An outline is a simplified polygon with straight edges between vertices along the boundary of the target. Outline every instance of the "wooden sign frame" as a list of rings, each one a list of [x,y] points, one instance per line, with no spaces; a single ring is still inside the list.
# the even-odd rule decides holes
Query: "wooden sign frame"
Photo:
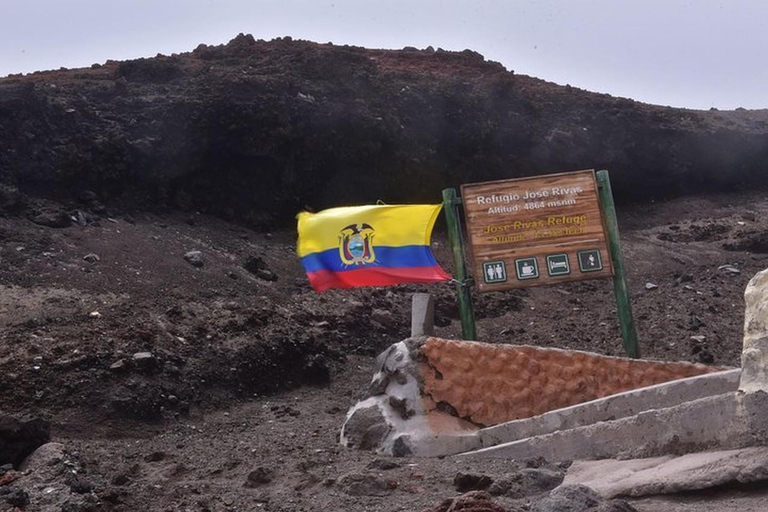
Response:
[[[461,185],[461,192],[475,285],[479,292],[500,291],[510,289],[549,285],[591,279],[612,277],[614,272],[594,169],[539,176]]]

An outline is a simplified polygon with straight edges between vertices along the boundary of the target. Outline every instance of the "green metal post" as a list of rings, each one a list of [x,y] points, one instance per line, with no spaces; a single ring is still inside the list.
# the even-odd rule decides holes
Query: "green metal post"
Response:
[[[632,312],[621,251],[619,231],[608,171],[600,170],[596,174],[602,212],[605,220],[610,252],[614,270],[614,289],[624,348],[628,356],[632,358],[640,358],[640,353],[637,332]]]
[[[456,292],[462,328],[462,339],[467,340],[476,340],[476,333],[473,304],[470,288],[467,283],[467,272],[465,264],[459,219],[457,211],[461,201],[454,188],[442,190],[443,204],[448,230],[449,241],[451,245],[454,267],[454,279],[456,283]]]

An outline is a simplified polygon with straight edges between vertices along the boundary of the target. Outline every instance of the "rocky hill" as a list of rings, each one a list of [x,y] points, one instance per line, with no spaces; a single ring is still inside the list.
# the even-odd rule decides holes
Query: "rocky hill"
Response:
[[[24,211],[24,195],[109,205],[113,208],[202,211],[260,226],[289,225],[298,209],[383,200],[387,202],[439,201],[441,188],[463,183],[582,168],[609,168],[619,199],[643,199],[768,185],[768,111],[703,112],[654,106],[521,76],[471,51],[451,52],[430,49],[376,50],[281,39],[265,42],[241,34],[225,46],[198,46],[192,53],[94,65],[89,69],[61,70],[0,78],[0,208]]]

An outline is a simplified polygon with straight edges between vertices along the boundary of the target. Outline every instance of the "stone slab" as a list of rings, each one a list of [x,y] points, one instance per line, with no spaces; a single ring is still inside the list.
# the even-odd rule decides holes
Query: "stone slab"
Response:
[[[733,450],[693,453],[677,457],[667,456],[634,460],[621,460],[576,461],[572,464],[565,477],[563,485],[581,484],[590,487],[605,498],[624,497],[636,497],[705,489],[733,483],[749,483],[768,480],[768,447],[762,446]]]

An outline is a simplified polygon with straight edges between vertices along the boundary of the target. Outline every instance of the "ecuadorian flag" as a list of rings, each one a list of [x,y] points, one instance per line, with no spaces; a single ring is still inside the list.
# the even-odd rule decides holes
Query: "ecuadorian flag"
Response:
[[[347,288],[361,286],[383,286],[411,282],[429,282],[450,280],[450,276],[438,265],[430,249],[431,232],[442,205],[375,205],[332,208],[314,214],[302,211],[298,216],[298,246],[297,251],[313,288],[319,292],[332,288]]]

